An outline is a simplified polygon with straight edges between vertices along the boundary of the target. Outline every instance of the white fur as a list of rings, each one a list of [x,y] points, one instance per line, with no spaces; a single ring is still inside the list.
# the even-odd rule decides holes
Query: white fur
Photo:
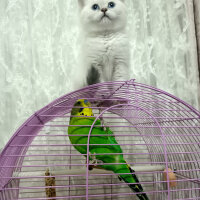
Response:
[[[129,80],[129,43],[126,31],[125,32],[126,24],[126,13],[127,15],[126,7],[123,0],[78,0],[80,8],[80,19],[83,31],[82,33],[82,37],[80,65],[76,72],[75,90],[87,85],[87,80],[88,72],[91,68],[91,66],[95,67],[98,71],[100,75],[100,82],[109,81]],[[108,2],[115,2],[115,8],[108,8]],[[98,4],[100,8],[99,10],[92,10],[92,5]],[[108,10],[105,14],[109,17],[103,17],[104,14],[101,10],[101,8],[107,8]]]

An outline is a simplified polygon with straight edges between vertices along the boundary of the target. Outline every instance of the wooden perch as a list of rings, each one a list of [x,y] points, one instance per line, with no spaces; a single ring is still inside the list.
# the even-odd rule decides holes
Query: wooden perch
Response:
[[[51,174],[46,176],[50,176],[65,175],[85,175],[86,173],[86,168],[81,168],[79,169],[74,169],[68,170],[70,169],[62,170],[52,170],[51,173],[48,172],[50,171],[46,171],[47,175],[48,174]],[[147,166],[138,166],[130,167],[136,172],[143,172],[164,171],[165,167],[166,166],[159,165],[155,166],[149,165],[150,166],[145,165]],[[22,172],[14,173],[14,176],[17,177],[24,177],[22,178],[35,177],[44,176],[44,172],[36,171],[38,172]],[[92,174],[106,174],[110,175],[114,173],[113,172],[102,169],[93,168],[93,170],[89,170],[89,175]]]
[[[63,170],[59,171],[52,171],[52,175],[54,176],[59,175],[79,175],[83,174],[83,176],[86,172],[86,169],[84,168],[82,168],[80,169]],[[133,166],[135,167],[131,167],[135,172],[139,172],[154,171],[162,171],[166,168],[163,166]],[[89,170],[89,174],[115,174],[111,171],[108,171],[103,169],[93,168],[93,170]]]

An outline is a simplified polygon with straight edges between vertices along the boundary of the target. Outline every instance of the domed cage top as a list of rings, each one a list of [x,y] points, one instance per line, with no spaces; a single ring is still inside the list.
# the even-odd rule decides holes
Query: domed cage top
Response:
[[[123,155],[126,161],[134,170],[148,197],[153,200],[178,199],[176,200],[191,199],[200,199],[200,113],[189,105],[177,98],[161,90],[145,85],[137,83],[133,80],[123,82],[108,82],[89,86],[82,89],[63,96],[59,98],[35,113],[18,129],[1,153],[0,158],[0,200],[11,200],[18,199],[22,200],[59,199],[114,199],[139,199],[122,180],[121,182],[115,173],[99,169],[88,170],[89,163],[87,159],[77,151],[69,141],[68,134],[69,120],[71,116],[71,110],[78,99],[86,99],[91,102],[94,116],[102,121],[101,127],[110,127],[123,151]],[[171,169],[176,178],[171,181],[169,176],[165,176],[164,169],[169,173]],[[86,156],[90,156],[88,151]]]

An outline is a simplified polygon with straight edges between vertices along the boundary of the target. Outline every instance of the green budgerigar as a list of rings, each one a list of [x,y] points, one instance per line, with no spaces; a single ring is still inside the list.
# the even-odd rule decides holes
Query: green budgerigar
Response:
[[[118,144],[112,131],[107,127],[105,130],[101,125],[101,121],[99,118],[95,123],[95,125],[92,130],[89,141],[90,146],[89,147],[89,157],[90,163],[101,163],[96,166],[103,169],[109,170],[119,175],[119,179],[129,184],[128,185],[136,194],[140,200],[149,200],[148,196],[143,192],[143,188],[139,183],[138,179],[133,170],[128,165],[123,157],[123,152],[121,148]],[[88,136],[91,126],[94,122],[95,118],[92,111],[91,104],[88,100],[84,99],[78,99],[74,105],[71,112],[70,123],[68,129],[69,138],[71,142],[74,146],[76,150],[77,150],[82,154],[87,154],[87,148]],[[119,162],[121,164],[115,164]],[[85,145],[78,145],[83,144]]]

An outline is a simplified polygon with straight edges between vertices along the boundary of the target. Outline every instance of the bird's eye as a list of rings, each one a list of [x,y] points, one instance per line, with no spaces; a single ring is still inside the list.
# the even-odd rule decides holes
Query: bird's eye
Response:
[[[98,10],[99,9],[99,5],[98,4],[94,4],[92,7],[93,10]]]
[[[115,3],[113,2],[109,2],[108,4],[108,8],[114,8],[115,7]]]
[[[89,102],[88,101],[86,98],[84,101],[85,104]]]

